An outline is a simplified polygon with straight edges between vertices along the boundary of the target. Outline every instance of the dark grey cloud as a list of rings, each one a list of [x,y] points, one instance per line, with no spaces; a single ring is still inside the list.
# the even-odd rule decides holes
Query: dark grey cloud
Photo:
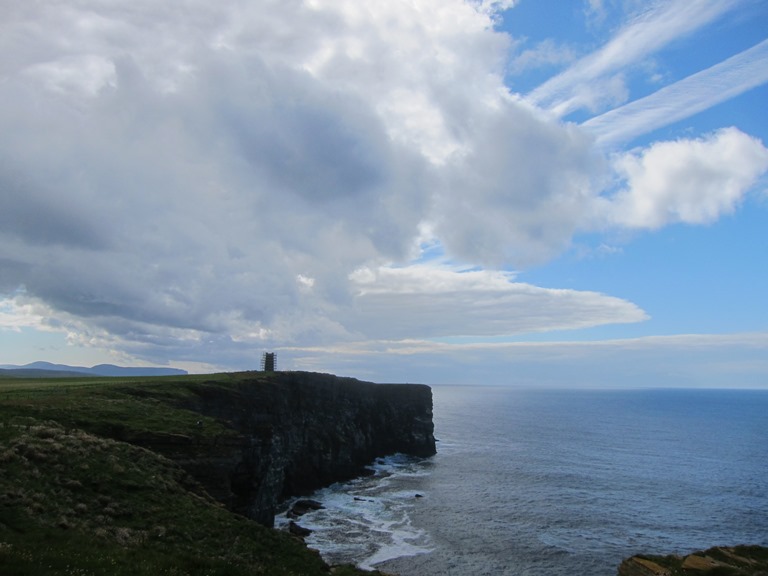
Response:
[[[63,245],[83,249],[102,247],[109,242],[108,236],[77,206],[70,205],[65,198],[57,198],[55,194],[44,190],[50,183],[37,184],[29,175],[12,168],[0,168],[0,229],[3,235],[10,236],[29,244],[42,246]]]
[[[339,90],[278,62],[265,63],[259,54],[235,55],[192,43],[192,71],[167,86],[141,54],[116,53],[113,39],[97,37],[98,57],[106,55],[113,72],[96,92],[79,93],[76,78],[55,86],[60,58],[51,50],[52,68],[29,74],[23,65],[1,90],[0,127],[13,137],[0,144],[2,156],[2,259],[6,290],[23,287],[27,298],[37,298],[56,311],[87,323],[95,334],[112,334],[140,347],[178,348],[198,349],[212,342],[237,348],[232,332],[238,337],[290,341],[329,332],[322,315],[332,315],[335,304],[351,299],[346,275],[371,258],[403,258],[410,248],[416,224],[423,217],[425,167],[418,155],[392,143],[381,122],[359,95]],[[134,15],[109,14],[125,34],[139,34],[142,10]],[[305,315],[320,314],[319,321],[308,320]]]

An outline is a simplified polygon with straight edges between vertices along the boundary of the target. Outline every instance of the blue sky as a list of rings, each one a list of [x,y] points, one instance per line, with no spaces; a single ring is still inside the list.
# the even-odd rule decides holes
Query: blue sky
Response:
[[[761,0],[573,0],[433,0],[380,2],[355,0],[240,1],[158,3],[85,1],[72,5],[49,2],[13,5],[0,25],[0,298],[0,364],[23,364],[37,360],[74,364],[170,365],[196,372],[258,368],[261,351],[276,350],[281,368],[332,372],[372,380],[560,386],[708,386],[768,387],[768,274],[763,271],[768,233],[768,4]]]

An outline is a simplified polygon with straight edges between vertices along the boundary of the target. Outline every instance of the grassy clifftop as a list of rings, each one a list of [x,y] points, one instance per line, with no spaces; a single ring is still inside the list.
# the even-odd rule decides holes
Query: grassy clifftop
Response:
[[[328,568],[317,555],[291,536],[271,530],[229,511],[215,500],[175,462],[154,452],[113,438],[129,438],[147,433],[190,438],[224,438],[231,433],[222,423],[179,407],[196,382],[204,380],[225,384],[236,375],[120,379],[0,380],[0,574],[7,575],[222,575],[328,575]],[[364,574],[352,567],[336,568],[338,574]]]

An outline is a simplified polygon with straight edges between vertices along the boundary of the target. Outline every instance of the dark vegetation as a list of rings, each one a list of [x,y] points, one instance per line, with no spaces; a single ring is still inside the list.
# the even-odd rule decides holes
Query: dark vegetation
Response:
[[[227,510],[172,460],[129,442],[131,438],[150,433],[222,439],[232,432],[222,423],[181,407],[199,384],[226,386],[239,378],[235,373],[222,375],[119,378],[83,377],[39,380],[0,377],[0,573],[4,576],[27,575],[153,575],[322,575],[330,572],[319,556],[290,535],[272,530]],[[332,573],[344,576],[365,573],[352,567],[336,567]]]

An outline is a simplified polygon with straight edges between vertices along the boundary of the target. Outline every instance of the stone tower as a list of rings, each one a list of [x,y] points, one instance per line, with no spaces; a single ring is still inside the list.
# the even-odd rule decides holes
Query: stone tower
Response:
[[[272,372],[276,371],[276,353],[272,352],[265,352],[262,357],[261,367],[263,372]]]

